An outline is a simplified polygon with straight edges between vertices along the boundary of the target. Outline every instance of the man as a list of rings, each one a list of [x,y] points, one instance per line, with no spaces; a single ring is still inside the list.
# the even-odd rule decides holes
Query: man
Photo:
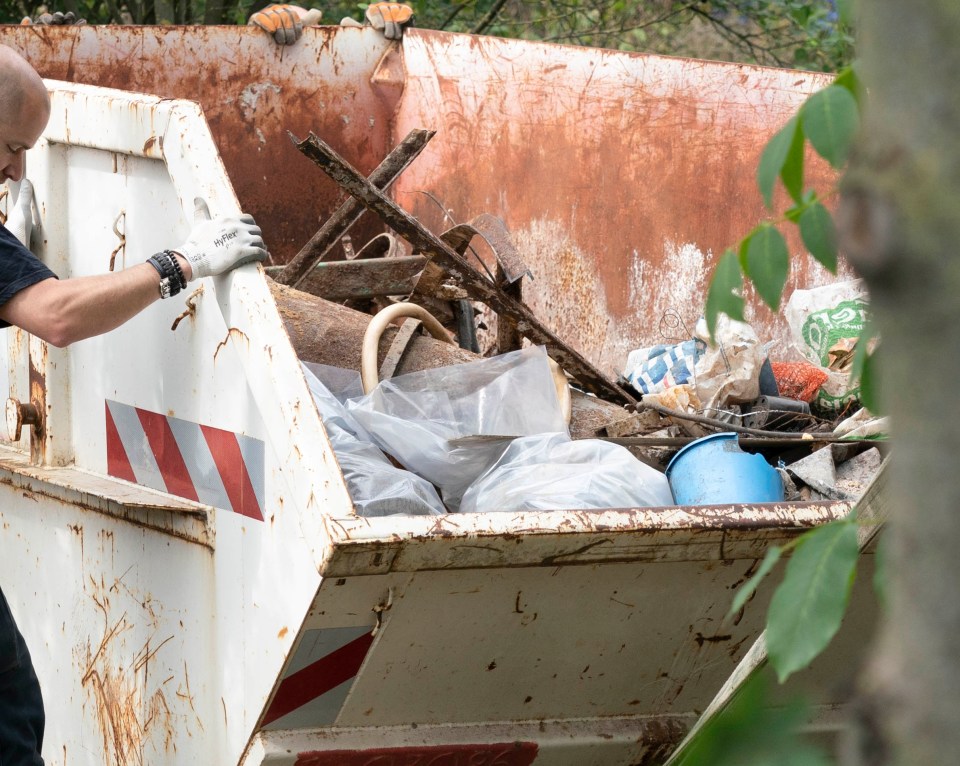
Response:
[[[10,48],[0,45],[0,181],[21,182],[18,201],[9,211],[8,226],[0,225],[0,327],[15,325],[58,347],[114,329],[160,298],[177,294],[191,279],[220,274],[242,264],[264,259],[267,255],[259,230],[251,217],[200,221],[195,225],[186,243],[117,273],[60,280],[28,250],[33,219],[32,186],[24,179],[25,153],[37,142],[50,117],[50,103],[43,81],[33,68]],[[44,725],[43,706],[39,684],[26,646],[14,620],[8,603],[0,589],[0,765],[5,766],[42,765],[40,754]]]

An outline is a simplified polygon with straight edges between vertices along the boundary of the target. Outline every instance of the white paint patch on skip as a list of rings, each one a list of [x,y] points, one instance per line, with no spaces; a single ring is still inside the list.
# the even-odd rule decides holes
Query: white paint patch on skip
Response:
[[[683,326],[692,332],[699,317],[703,314],[709,277],[707,266],[710,255],[709,250],[705,255],[694,243],[678,243],[666,239],[663,244],[662,269],[658,270],[634,250],[630,271],[630,302],[636,309],[636,315],[647,318],[643,341],[647,344],[662,343],[688,336],[685,329],[674,326],[677,318]],[[671,321],[666,318],[670,315],[675,318]]]
[[[645,298],[645,282],[644,278],[646,269],[646,264],[644,260],[639,257],[639,252],[635,249],[631,253],[631,259],[628,278],[629,280],[629,302],[631,306],[635,306],[642,305],[641,301]]]
[[[242,112],[246,120],[252,120],[258,107],[260,101],[264,94],[271,93],[278,95],[281,93],[281,88],[276,84],[268,81],[249,84],[242,92],[239,99]]]

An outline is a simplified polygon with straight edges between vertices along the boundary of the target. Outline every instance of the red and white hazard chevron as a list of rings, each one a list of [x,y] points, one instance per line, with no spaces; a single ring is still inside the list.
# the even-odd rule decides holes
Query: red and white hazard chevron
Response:
[[[251,437],[152,412],[107,399],[105,407],[107,459],[107,470],[110,475],[185,498],[263,521],[264,495],[264,442]]]
[[[264,729],[312,728],[332,724],[336,719],[350,689],[373,642],[371,626],[360,626],[310,630],[306,632],[284,671],[281,681],[261,723]]]

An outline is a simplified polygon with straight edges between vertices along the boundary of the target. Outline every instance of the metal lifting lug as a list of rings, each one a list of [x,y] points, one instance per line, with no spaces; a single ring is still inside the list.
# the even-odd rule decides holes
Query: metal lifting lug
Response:
[[[42,432],[43,424],[41,411],[35,400],[25,404],[14,398],[8,398],[6,404],[6,418],[8,438],[15,442],[20,440],[23,425],[31,425],[35,436]]]

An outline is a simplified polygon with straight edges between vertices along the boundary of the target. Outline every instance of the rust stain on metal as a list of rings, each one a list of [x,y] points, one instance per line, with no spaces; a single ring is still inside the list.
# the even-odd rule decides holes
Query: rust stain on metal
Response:
[[[154,135],[146,140],[143,146],[143,153],[148,156],[162,156],[163,148],[163,137]]]
[[[694,637],[694,640],[701,649],[704,643],[719,643],[731,640],[733,635],[729,634],[709,636],[705,636],[701,633],[697,632]]]
[[[576,557],[586,552],[599,545],[612,543],[612,539],[604,538],[590,543],[575,550],[546,557],[542,561],[542,565],[549,566],[559,563],[563,563],[563,559],[567,559],[572,557]]]
[[[631,763],[631,766],[657,766],[665,761],[687,733],[691,722],[684,720],[682,716],[660,715],[644,720],[638,742],[644,749],[639,759]],[[635,701],[627,704],[634,705]]]
[[[173,747],[178,731],[165,696],[163,681],[151,693],[146,690],[150,664],[164,645],[174,637],[169,636],[152,645],[148,639],[134,659],[131,667],[114,659],[115,644],[124,643],[124,634],[135,629],[126,612],[115,618],[112,606],[113,593],[120,581],[108,588],[102,579],[98,581],[90,577],[88,594],[102,614],[104,628],[100,641],[95,648],[88,636],[85,644],[78,648],[80,664],[84,671],[81,681],[95,710],[107,761],[117,766],[144,766],[144,743],[151,738],[167,752]],[[154,739],[159,733],[160,741]]]
[[[36,407],[40,420],[40,426],[31,430],[30,446],[31,452],[31,462],[37,465],[41,465],[45,462],[46,448],[46,442],[43,424],[46,419],[46,387],[45,372],[47,368],[48,354],[48,348],[46,343],[41,342],[35,345],[39,348],[39,353],[35,355],[31,349],[29,356],[29,375],[30,403]]]
[[[357,259],[352,261],[334,261],[318,264],[303,280],[297,289],[331,301],[362,298],[368,299],[377,296],[390,296],[408,295],[413,291],[417,276],[422,272],[428,260],[421,256],[401,256],[386,258]],[[268,268],[268,275],[276,275],[277,268]]]
[[[415,190],[427,188],[463,219],[489,209],[492,199],[501,202],[497,211],[515,234],[533,229],[542,221],[564,236],[568,246],[583,256],[582,264],[567,263],[571,289],[560,316],[540,311],[541,303],[555,295],[555,285],[541,277],[557,267],[547,256],[517,246],[535,276],[525,293],[533,308],[554,321],[553,328],[602,368],[622,362],[630,348],[660,342],[659,319],[667,300],[692,323],[703,308],[675,301],[707,277],[718,257],[766,215],[753,175],[763,146],[795,110],[806,95],[824,84],[823,76],[628,53],[559,47],[548,51],[535,43],[487,38],[465,44],[438,33],[423,33],[407,51],[408,79],[399,131],[429,119],[439,133],[428,157],[401,180],[396,193],[415,215],[440,230],[439,212]],[[777,338],[786,324],[748,297],[762,337]],[[801,258],[789,287],[830,277],[818,267]],[[810,158],[814,186],[829,188],[835,176],[823,162]],[[537,67],[524,70],[515,64],[526,55],[536,55]],[[803,245],[791,234],[790,249],[800,254]],[[443,108],[437,108],[434,92],[441,92]],[[681,273],[675,258],[689,259]]]
[[[247,338],[246,334],[237,328],[233,327],[229,328],[223,340],[218,343],[213,356],[215,362],[221,349],[225,347],[231,338],[239,338],[249,343],[249,339]]]

